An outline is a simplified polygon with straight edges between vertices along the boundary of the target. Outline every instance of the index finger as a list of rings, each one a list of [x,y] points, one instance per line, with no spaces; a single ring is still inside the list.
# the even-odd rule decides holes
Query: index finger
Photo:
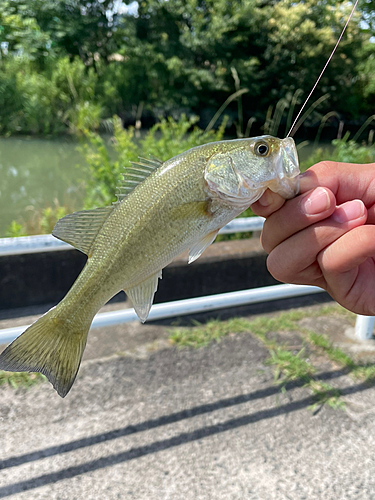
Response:
[[[375,175],[374,177],[375,164],[362,164],[344,163],[332,161],[323,161],[312,166],[307,171],[300,175],[300,190],[301,194],[320,186],[326,187],[332,191],[336,198],[338,205],[354,199],[362,199],[368,209],[374,203],[375,195]]]

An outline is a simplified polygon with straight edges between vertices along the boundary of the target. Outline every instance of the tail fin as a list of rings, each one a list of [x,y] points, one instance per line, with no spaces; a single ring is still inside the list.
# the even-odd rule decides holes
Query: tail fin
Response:
[[[20,371],[39,372],[46,376],[61,397],[65,397],[71,388],[77,375],[84,349],[90,324],[83,326],[76,327],[56,315],[56,309],[53,308],[33,324],[19,337],[10,344],[0,355],[0,370],[20,372]]]

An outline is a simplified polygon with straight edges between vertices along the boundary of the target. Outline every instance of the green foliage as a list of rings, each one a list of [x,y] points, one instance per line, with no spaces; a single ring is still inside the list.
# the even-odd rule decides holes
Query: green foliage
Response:
[[[233,318],[227,321],[211,320],[204,324],[195,321],[193,322],[195,326],[191,328],[175,328],[169,338],[172,343],[180,347],[190,347],[197,348],[205,346],[214,341],[218,341],[223,337],[229,334],[245,332],[249,326],[249,322],[241,318]]]
[[[69,207],[60,205],[56,199],[53,206],[48,206],[42,209],[36,209],[32,206],[28,207],[26,215],[21,222],[13,220],[6,231],[6,237],[14,237],[38,234],[50,234],[52,231],[57,221],[72,211]]]
[[[124,170],[133,161],[137,161],[139,157],[145,157],[154,156],[164,161],[192,147],[209,142],[221,140],[225,129],[225,120],[217,131],[205,132],[194,125],[197,121],[196,117],[188,118],[182,114],[178,121],[171,118],[163,119],[149,130],[143,138],[136,139],[134,128],[124,129],[119,118],[115,116],[110,123],[113,128],[113,136],[110,147],[104,138],[86,129],[85,134],[88,141],[81,148],[86,160],[90,175],[84,207],[89,208],[96,206],[110,205],[115,199],[116,189],[120,184]]]
[[[88,71],[84,64],[78,59],[71,61],[66,57],[50,64],[47,71],[43,73],[35,72],[31,61],[24,57],[15,59],[0,61],[0,133],[7,134],[18,132],[38,134],[55,134],[66,131],[68,126],[75,131],[88,126],[94,130],[98,128],[100,115],[100,106],[93,101],[97,79],[97,75],[92,69]]]
[[[188,118],[183,113],[177,121],[170,117],[166,119],[161,119],[159,123],[152,127],[140,142],[143,153],[154,155],[164,161],[193,147],[207,143],[222,140],[224,135],[227,119],[224,119],[218,130],[204,131],[195,125],[199,118],[195,116]]]
[[[337,139],[332,141],[332,148],[317,147],[314,153],[301,163],[300,167],[302,172],[311,166],[321,161],[329,160],[333,161],[353,163],[368,163],[375,162],[375,146],[362,146],[352,140],[348,140],[348,134],[342,139]]]
[[[358,65],[358,71],[361,76],[360,83],[362,87],[363,95],[369,105],[373,106],[375,102],[375,55],[374,50],[373,43],[369,43],[364,45],[363,50],[363,57],[360,61]]]
[[[283,383],[284,384],[290,381],[297,380],[302,380],[308,383],[315,371],[314,367],[312,365],[302,358],[303,349],[296,354],[284,348],[278,346],[275,348],[270,350],[270,356],[265,363],[276,367],[275,372],[275,380]]]
[[[11,372],[0,371],[0,385],[8,385],[14,389],[23,388],[28,388],[32,386],[45,381],[46,377],[40,373],[36,373],[16,372],[15,373]]]
[[[13,220],[9,226],[5,234],[6,237],[15,237],[26,236],[28,233],[26,231],[25,227],[20,223],[14,220]]]
[[[290,121],[284,103],[293,102],[298,106],[311,88],[312,78],[318,76],[351,9],[351,4],[336,0],[295,2],[291,0],[268,2],[261,0],[246,0],[231,2],[224,0],[176,0],[172,1],[148,0],[131,4],[109,0],[3,0],[0,5],[0,42],[6,43],[0,51],[0,104],[5,102],[10,114],[0,108],[0,134],[20,132],[48,134],[66,131],[80,132],[84,128],[96,129],[100,118],[108,119],[116,113],[128,122],[136,120],[137,111],[142,107],[144,117],[177,116],[183,111],[198,114],[207,123],[215,112],[235,91],[247,89],[242,101],[234,98],[226,112],[232,116],[239,135],[250,118],[263,124],[269,109],[274,113],[277,125]],[[374,53],[372,40],[374,17],[365,1],[354,16],[316,92],[315,99],[329,94],[331,98],[322,103],[318,111],[323,113],[332,108],[349,118],[358,118],[361,113],[371,114],[374,102]],[[308,119],[307,124],[312,126],[320,116],[316,110]]]
[[[333,360],[341,365],[351,369],[353,369],[356,365],[354,361],[340,349],[332,345],[327,336],[323,335],[316,334],[315,332],[309,332],[308,337],[309,341],[315,345],[323,349],[329,356]]]
[[[334,409],[338,409],[345,410],[345,403],[341,397],[341,391],[324,382],[317,380],[310,380],[309,387],[312,392],[314,402],[309,408],[315,413],[321,409],[323,405],[327,405]]]
[[[38,220],[41,230],[39,234],[50,234],[52,231],[57,221],[69,213],[65,206],[60,206],[57,202],[54,207],[48,207],[44,208],[41,212],[41,216]]]
[[[89,208],[111,204],[115,199],[116,188],[121,181],[124,168],[132,161],[137,160],[137,146],[133,140],[134,134],[134,130],[131,128],[127,130],[123,129],[119,118],[115,117],[113,123],[114,134],[112,139],[114,151],[110,149],[104,138],[97,134],[89,131],[85,132],[88,142],[81,147],[81,151],[85,158],[90,175],[87,185],[87,190],[85,200],[85,208]]]
[[[353,360],[339,348],[332,345],[329,339],[326,335],[317,334],[308,330],[307,335],[309,342],[322,349],[328,356],[331,360],[348,369],[349,371],[355,378],[369,382],[375,382],[375,366],[373,363],[367,364],[358,364]]]
[[[85,132],[89,130],[94,131],[99,129],[100,123],[100,118],[102,111],[101,105],[93,103],[89,101],[85,101],[82,103],[78,103],[74,108],[70,110],[68,114],[69,120],[69,127],[71,132],[77,136],[81,136],[85,134]]]
[[[19,0],[16,2],[9,0],[2,0],[0,7],[0,42],[7,42],[7,50],[3,50],[2,57],[11,57],[13,52],[21,54],[26,54],[31,60],[39,62],[46,56],[46,49],[51,41],[48,33],[44,32],[39,25],[35,17],[35,10],[27,12],[27,4],[31,2]]]

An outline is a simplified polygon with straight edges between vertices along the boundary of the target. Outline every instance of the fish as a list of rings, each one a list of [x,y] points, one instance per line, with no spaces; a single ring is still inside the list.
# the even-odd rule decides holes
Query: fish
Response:
[[[195,147],[164,162],[154,158],[142,158],[125,168],[123,181],[119,187],[116,202],[110,206],[72,213],[57,221],[52,233],[55,237],[70,244],[88,256],[85,266],[73,285],[61,302],[51,309],[28,328],[0,354],[0,370],[39,372],[45,375],[60,396],[65,398],[76,379],[91,323],[98,310],[119,291],[124,290],[131,301],[139,319],[143,322],[147,319],[163,268],[184,250],[189,249],[189,263],[193,263],[214,240],[220,229],[261,197],[267,188],[279,194],[286,199],[294,197],[299,192],[299,174],[298,157],[294,141],[290,137],[283,139],[266,135],[252,138],[219,141]]]

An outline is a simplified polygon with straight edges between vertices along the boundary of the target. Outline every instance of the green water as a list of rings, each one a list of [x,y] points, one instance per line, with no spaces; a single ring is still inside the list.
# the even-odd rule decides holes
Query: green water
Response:
[[[24,217],[28,207],[43,208],[48,205],[53,205],[55,200],[74,209],[81,209],[84,193],[84,180],[86,176],[83,166],[84,160],[81,154],[77,151],[77,143],[67,138],[49,140],[45,139],[25,138],[0,138],[0,237],[5,235],[6,230],[12,220]]]

